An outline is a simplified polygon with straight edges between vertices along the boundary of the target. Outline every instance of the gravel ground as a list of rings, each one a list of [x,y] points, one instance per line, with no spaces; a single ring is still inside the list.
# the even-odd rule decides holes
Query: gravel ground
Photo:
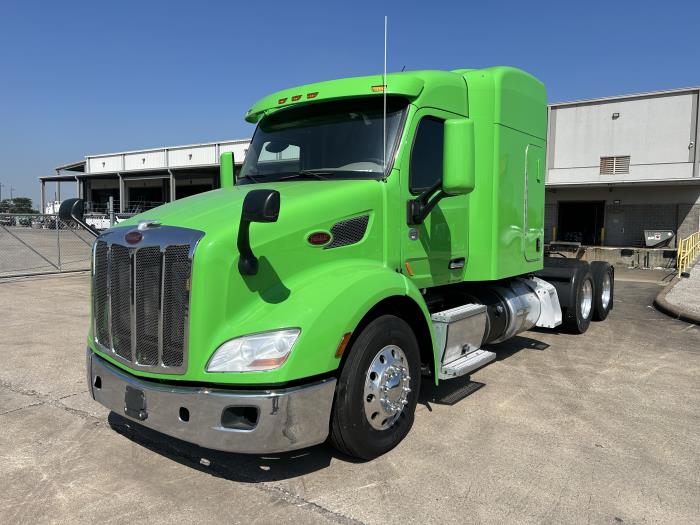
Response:
[[[689,278],[681,278],[668,293],[665,297],[666,301],[682,309],[700,316],[700,262],[697,262],[691,270]]]

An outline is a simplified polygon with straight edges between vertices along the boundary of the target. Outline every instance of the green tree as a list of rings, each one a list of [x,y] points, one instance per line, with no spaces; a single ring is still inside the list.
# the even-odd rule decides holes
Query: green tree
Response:
[[[0,202],[0,212],[5,213],[38,213],[32,207],[32,201],[30,198],[22,197],[17,197],[13,199],[5,199]]]

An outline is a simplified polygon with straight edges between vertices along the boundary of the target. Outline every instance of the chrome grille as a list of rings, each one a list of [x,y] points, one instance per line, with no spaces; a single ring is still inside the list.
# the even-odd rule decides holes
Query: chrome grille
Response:
[[[122,244],[125,234],[134,228],[117,228],[102,235],[96,242],[94,249],[93,272],[93,329],[95,341],[102,350],[135,369],[167,373],[184,373],[186,366],[191,272],[194,247],[203,234],[197,231],[165,226],[143,231],[143,239],[133,247]]]

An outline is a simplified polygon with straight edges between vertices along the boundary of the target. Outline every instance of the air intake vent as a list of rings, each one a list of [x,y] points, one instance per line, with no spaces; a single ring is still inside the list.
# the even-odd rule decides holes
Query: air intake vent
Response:
[[[335,223],[331,228],[331,232],[333,239],[324,249],[336,248],[357,243],[364,237],[368,224],[369,215],[363,215]]]
[[[600,175],[610,175],[629,174],[630,156],[609,156],[600,158]]]

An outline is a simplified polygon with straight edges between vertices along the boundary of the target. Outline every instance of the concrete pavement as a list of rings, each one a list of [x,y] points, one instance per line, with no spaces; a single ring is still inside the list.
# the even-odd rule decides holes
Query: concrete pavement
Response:
[[[268,457],[226,454],[204,449],[147,430],[103,409],[89,398],[84,383],[84,343],[88,320],[89,278],[85,274],[0,282],[0,478],[5,486],[0,504],[0,523],[181,523],[222,521],[240,523],[698,523],[700,511],[700,327],[667,318],[651,307],[659,282],[617,281],[615,309],[605,323],[594,323],[583,337],[534,330],[497,347],[498,360],[458,383],[446,382],[438,389],[424,383],[414,429],[398,448],[373,462],[351,462],[325,445],[294,453]]]
[[[680,279],[676,283],[668,292],[665,297],[665,300],[681,311],[686,312],[700,319],[700,262],[696,262],[694,266],[689,269],[689,277]]]

